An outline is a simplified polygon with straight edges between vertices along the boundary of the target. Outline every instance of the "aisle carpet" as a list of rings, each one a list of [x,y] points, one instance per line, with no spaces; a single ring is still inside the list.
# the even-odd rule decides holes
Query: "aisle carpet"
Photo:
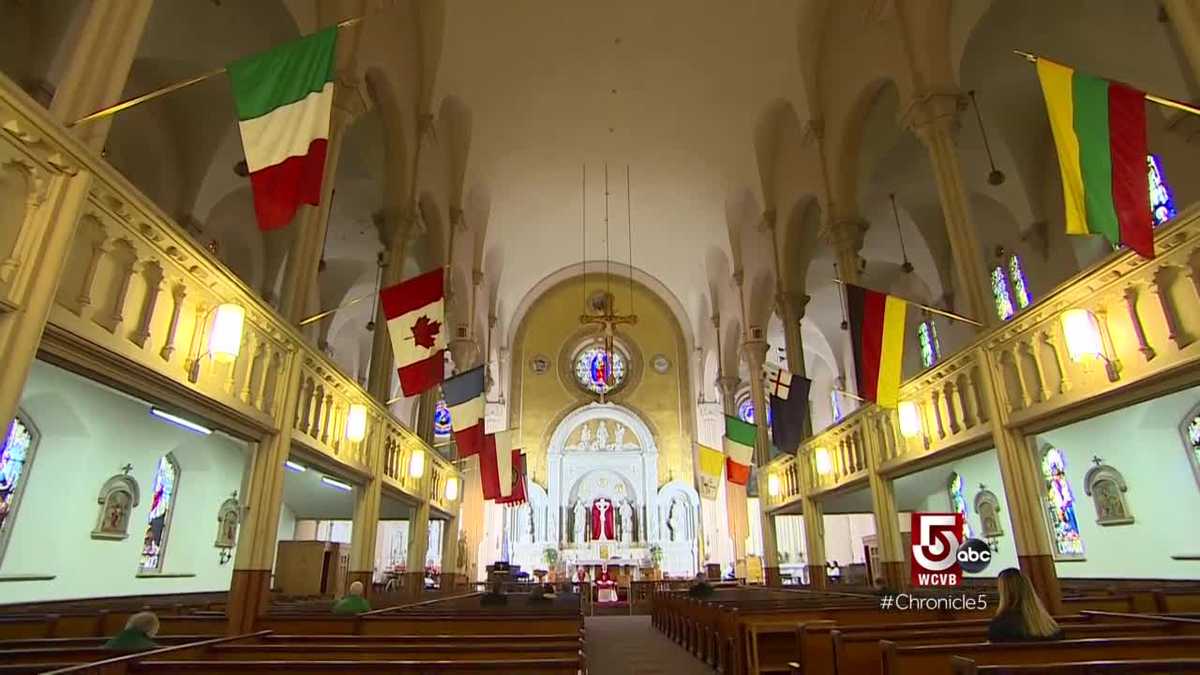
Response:
[[[650,624],[650,616],[598,616],[586,618],[586,655],[590,675],[656,675],[660,674],[713,675],[714,671],[667,638]]]

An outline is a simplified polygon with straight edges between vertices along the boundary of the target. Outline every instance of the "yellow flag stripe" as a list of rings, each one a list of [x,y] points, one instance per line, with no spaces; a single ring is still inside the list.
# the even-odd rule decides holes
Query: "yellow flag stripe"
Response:
[[[714,477],[719,477],[723,474],[725,466],[725,457],[723,453],[718,450],[702,445],[699,448],[699,455],[700,469],[702,474]]]
[[[1037,62],[1037,68],[1059,161],[1065,207],[1066,229],[1067,234],[1088,234],[1083,177],[1080,162],[1080,145],[1074,126],[1073,69],[1039,58]]]
[[[898,393],[901,375],[905,330],[905,319],[907,303],[903,300],[890,295],[886,299],[883,324],[883,335],[877,384],[877,392],[876,403],[882,407],[895,408],[898,404]]]

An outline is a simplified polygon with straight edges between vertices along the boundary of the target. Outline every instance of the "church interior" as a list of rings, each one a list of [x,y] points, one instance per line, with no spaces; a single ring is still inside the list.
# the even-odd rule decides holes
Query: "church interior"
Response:
[[[748,2],[458,0],[0,0],[0,672],[85,673],[411,672],[416,673],[1200,673],[1200,153],[1200,0],[752,0]]]

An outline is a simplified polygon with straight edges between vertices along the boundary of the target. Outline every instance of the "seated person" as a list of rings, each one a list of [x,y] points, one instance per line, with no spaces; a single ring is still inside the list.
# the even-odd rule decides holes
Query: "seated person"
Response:
[[[1049,614],[1027,578],[1017,568],[1007,568],[998,575],[999,603],[997,613],[989,625],[988,636],[990,642],[1042,641],[1063,639],[1063,632],[1056,622]]]
[[[695,575],[693,586],[689,587],[688,596],[700,598],[710,596],[714,591],[713,587],[709,584],[705,574],[701,571]]]
[[[481,606],[495,606],[507,604],[507,597],[503,592],[501,582],[494,582],[486,593],[481,596],[480,601]]]
[[[159,646],[152,639],[159,629],[159,620],[153,612],[145,611],[130,616],[123,630],[104,644],[104,648],[116,651],[133,652],[154,649]]]
[[[370,611],[371,607],[364,595],[364,584],[360,581],[354,581],[350,585],[347,595],[335,603],[332,609],[333,613],[341,615],[352,615],[359,614]]]

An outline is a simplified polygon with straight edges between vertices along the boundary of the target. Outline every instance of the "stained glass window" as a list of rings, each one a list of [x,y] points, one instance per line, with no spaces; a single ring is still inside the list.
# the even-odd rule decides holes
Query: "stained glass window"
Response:
[[[447,440],[450,436],[452,432],[451,416],[450,411],[444,399],[439,399],[435,407],[433,415],[433,429],[435,440]]]
[[[1162,225],[1175,216],[1177,212],[1173,200],[1173,194],[1165,178],[1159,158],[1152,154],[1147,156],[1149,191],[1149,200],[1155,226]]]
[[[144,537],[139,567],[142,572],[161,571],[173,508],[173,500],[179,479],[179,468],[173,457],[169,454],[160,458],[154,478],[147,526]]]
[[[1028,290],[1027,281],[1018,255],[1014,254],[1009,259],[1008,263],[1010,284],[1018,307],[1022,310],[1031,304],[1031,299]]]
[[[995,306],[998,315],[1002,320],[1006,320],[1012,317],[1015,312],[1011,295],[1009,289],[1004,268],[1003,266],[998,266],[993,269],[991,276],[991,283]]]
[[[1200,482],[1200,415],[1196,415],[1191,421],[1187,429],[1187,434],[1194,462],[1193,466],[1196,467],[1197,481]]]
[[[948,494],[952,509],[956,512],[962,515],[964,523],[964,535],[969,538],[974,536],[970,522],[967,504],[964,493],[964,482],[961,476],[956,472],[951,472],[948,483]]]
[[[1083,557],[1084,551],[1077,520],[1073,492],[1066,474],[1065,458],[1059,450],[1049,446],[1043,453],[1042,462],[1042,469],[1045,485],[1044,499],[1051,528],[1051,535],[1055,550],[1055,556],[1059,558]]]
[[[924,320],[918,326],[918,335],[922,364],[926,368],[936,364],[940,357],[940,346],[937,335],[936,326],[932,320]]]
[[[21,495],[22,479],[26,476],[29,462],[32,458],[33,446],[33,437],[29,429],[18,416],[12,420],[0,452],[0,555],[3,555],[3,544],[12,528],[16,509]]]
[[[582,350],[575,359],[575,374],[578,382],[586,389],[594,393],[606,393],[613,390],[623,382],[626,372],[626,361],[624,356],[617,348],[607,352],[603,346],[597,345]]]
[[[838,422],[842,419],[843,415],[840,402],[839,392],[836,390],[831,390],[831,407],[834,423]]]
[[[748,423],[752,424],[756,424],[755,409],[752,398],[748,396],[738,405],[737,413],[739,418]],[[771,415],[769,407],[767,413],[767,423],[769,428],[771,421]]]

